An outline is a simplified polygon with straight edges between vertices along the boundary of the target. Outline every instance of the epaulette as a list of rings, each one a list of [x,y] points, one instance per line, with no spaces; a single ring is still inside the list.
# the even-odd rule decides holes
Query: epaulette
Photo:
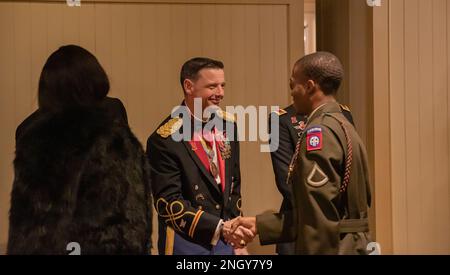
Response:
[[[217,113],[217,114],[221,119],[231,122],[233,122],[233,124],[236,120],[234,116],[234,115],[231,114],[222,110],[218,110]]]
[[[287,114],[287,110],[286,112],[284,109],[280,109],[277,111],[275,111],[273,112],[279,116],[283,116],[281,115]]]
[[[178,117],[171,119],[157,130],[157,135],[158,133],[161,137],[166,138],[170,136],[174,133],[180,129],[183,123],[182,119]]]
[[[350,108],[348,106],[341,104],[340,105],[341,109],[346,111],[351,112]]]

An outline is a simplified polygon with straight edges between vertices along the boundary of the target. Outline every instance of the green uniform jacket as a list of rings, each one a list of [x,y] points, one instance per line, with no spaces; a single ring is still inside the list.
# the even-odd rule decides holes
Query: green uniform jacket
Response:
[[[316,110],[308,119],[307,126],[300,139],[300,143],[293,160],[288,181],[292,186],[294,195],[293,200],[294,210],[271,214],[265,214],[257,216],[257,225],[261,244],[271,244],[279,242],[296,241],[295,254],[367,254],[367,245],[370,241],[368,221],[368,205],[370,205],[370,190],[367,155],[365,147],[355,129],[342,114],[339,104],[335,103],[327,103]],[[348,188],[343,188],[346,167],[348,167]],[[348,158],[351,158],[351,166],[348,165]],[[344,128],[347,132],[347,139]]]

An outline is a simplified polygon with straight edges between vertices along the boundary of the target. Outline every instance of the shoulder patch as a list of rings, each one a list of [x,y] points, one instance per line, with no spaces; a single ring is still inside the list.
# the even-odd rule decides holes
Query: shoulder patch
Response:
[[[322,129],[319,125],[311,128],[310,127],[307,131],[307,140],[306,138],[307,144],[307,152],[321,150],[322,148],[323,138],[322,133]]]
[[[181,128],[183,122],[181,118],[177,117],[178,118],[173,118],[163,125],[157,130],[157,134],[164,138],[166,138],[170,136]]]
[[[281,115],[287,114],[287,110],[286,112],[284,109],[280,109],[277,111],[272,112],[278,115],[279,116],[283,116]]]
[[[231,114],[220,109],[217,111],[217,115],[222,119],[230,122],[235,122],[236,119],[235,119],[234,115]]]
[[[346,105],[340,104],[341,109],[346,111],[351,112],[350,108]]]

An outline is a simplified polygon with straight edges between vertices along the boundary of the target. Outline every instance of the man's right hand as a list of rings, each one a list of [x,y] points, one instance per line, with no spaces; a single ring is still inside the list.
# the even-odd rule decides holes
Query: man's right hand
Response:
[[[231,227],[231,233],[235,232],[240,226],[244,227],[251,231],[255,237],[258,234],[256,224],[256,217],[237,217],[230,222],[232,222]]]
[[[238,218],[235,219],[230,221],[225,222],[223,228],[223,236],[227,242],[231,244],[234,248],[242,248],[246,247],[249,242],[251,242],[256,235],[253,231],[243,226],[239,226],[239,225],[233,227],[234,224]]]

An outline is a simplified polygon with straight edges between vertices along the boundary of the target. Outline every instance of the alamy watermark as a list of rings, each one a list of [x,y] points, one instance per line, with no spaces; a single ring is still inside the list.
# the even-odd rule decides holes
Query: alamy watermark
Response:
[[[381,5],[381,0],[366,0],[368,6],[373,7],[380,7]]]
[[[381,255],[381,245],[377,242],[370,242],[369,244],[368,242],[366,249],[369,253],[369,255]]]
[[[214,129],[222,135],[219,135],[227,140],[225,141],[246,141],[255,142],[259,141],[265,143],[260,145],[260,152],[273,152],[277,150],[279,145],[279,115],[268,115],[279,110],[279,106],[257,106],[249,106],[245,107],[241,106],[226,106],[225,113],[217,106],[209,106],[203,110],[202,106],[202,102],[200,98],[194,99],[194,108],[193,112],[188,107],[183,105],[174,107],[171,113],[171,117],[181,119],[179,123],[171,135],[172,140],[179,142],[195,140],[200,136],[192,134],[199,131],[203,133],[211,132]],[[223,123],[223,117],[233,117],[236,123],[236,129],[234,123]],[[268,123],[270,118],[271,130],[269,134]],[[209,135],[205,134],[201,138],[208,139]],[[206,122],[202,121],[206,117]],[[194,119],[194,117],[199,118],[201,119]]]
[[[81,5],[81,0],[66,0],[67,5],[70,7],[80,7]]]
[[[70,252],[68,255],[81,255],[81,247],[79,243],[77,242],[71,242],[67,244],[66,249],[66,250]]]

